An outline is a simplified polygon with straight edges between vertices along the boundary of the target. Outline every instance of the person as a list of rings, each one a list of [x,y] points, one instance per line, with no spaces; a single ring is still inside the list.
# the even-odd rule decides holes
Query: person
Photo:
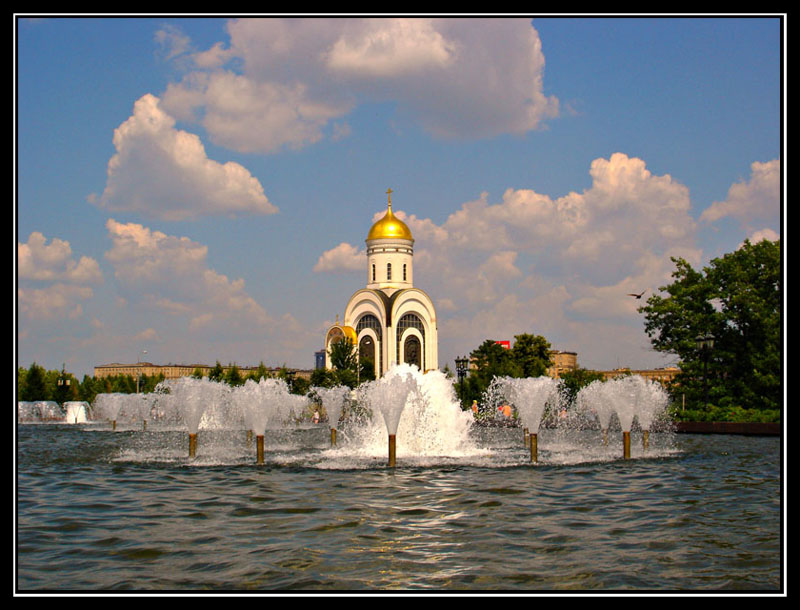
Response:
[[[510,406],[510,405],[507,404],[503,406],[503,415],[504,415],[506,419],[510,419],[512,414],[512,410]]]
[[[314,424],[318,424],[320,419],[320,416],[318,410],[315,410],[313,416],[313,422]]]
[[[472,407],[473,416],[476,418],[478,417],[478,407],[477,400],[473,400]]]

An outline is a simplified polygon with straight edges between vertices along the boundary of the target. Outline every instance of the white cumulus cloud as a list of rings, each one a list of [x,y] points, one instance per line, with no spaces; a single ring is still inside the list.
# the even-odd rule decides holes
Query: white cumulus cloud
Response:
[[[273,214],[278,209],[268,200],[259,181],[243,166],[232,161],[220,163],[209,158],[198,136],[175,128],[175,119],[164,111],[155,96],[146,94],[135,103],[133,115],[115,130],[113,141],[116,151],[108,164],[106,187],[101,197],[89,199],[102,208],[112,211],[130,211],[139,213],[146,217],[167,220],[185,220],[207,215]]]
[[[95,296],[92,286],[104,282],[98,262],[91,257],[83,256],[76,261],[69,242],[58,238],[51,239],[49,244],[42,233],[36,231],[31,233],[27,243],[17,243],[17,269],[19,282],[17,295],[20,311],[24,316],[33,320],[54,320],[79,317],[83,312],[83,303]]]
[[[43,233],[36,231],[31,233],[27,243],[18,243],[17,256],[19,278],[24,280],[28,279],[37,280],[58,280],[84,284],[98,283],[102,282],[102,275],[97,261],[89,257],[83,256],[76,262],[72,255],[72,250],[69,242],[58,238],[53,238],[49,245]]]
[[[177,237],[133,223],[122,224],[110,218],[107,227],[113,246],[105,255],[114,268],[121,292],[131,304],[148,306],[162,313],[181,317],[188,322],[191,331],[213,326],[233,334],[266,328],[273,322],[270,315],[247,293],[243,279],[232,280],[208,267],[206,258],[207,247],[184,237]]]
[[[747,232],[751,232],[758,228],[761,223],[774,222],[780,215],[780,190],[781,186],[780,161],[776,159],[765,163],[757,162],[751,163],[751,175],[748,181],[740,181],[732,185],[725,200],[713,202],[711,206],[702,213],[700,220],[711,223],[725,217],[732,217],[740,222]]]
[[[416,121],[435,136],[458,138],[488,137],[508,133],[520,134],[538,128],[544,120],[558,115],[558,99],[543,93],[544,56],[539,38],[529,19],[431,19],[427,18],[301,19],[256,18],[231,20],[228,25],[229,44],[218,41],[207,50],[193,54],[196,69],[168,87],[162,96],[163,105],[175,118],[200,120],[213,142],[243,152],[275,152],[285,147],[296,148],[319,141],[332,121],[344,117],[360,104],[392,101],[400,113]]]

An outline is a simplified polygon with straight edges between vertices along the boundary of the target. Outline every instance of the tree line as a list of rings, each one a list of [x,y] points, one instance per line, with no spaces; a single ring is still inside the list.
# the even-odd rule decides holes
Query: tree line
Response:
[[[153,392],[158,384],[166,379],[163,374],[149,376],[144,374],[138,377],[130,374],[123,374],[99,377],[85,375],[80,381],[71,373],[64,370],[47,370],[34,361],[29,368],[19,367],[17,375],[17,396],[19,401],[54,401],[61,404],[68,401],[84,401],[93,403],[98,393],[146,393]],[[247,375],[242,375],[239,368],[234,365],[224,368],[218,360],[207,376],[211,381],[223,382],[233,386],[243,385],[248,379],[258,380],[262,378],[277,377],[290,381],[292,392],[302,394],[308,391],[310,384],[306,378],[292,376],[290,370],[284,365],[275,374],[262,363],[253,371]],[[199,368],[190,375],[195,378],[206,376]]]

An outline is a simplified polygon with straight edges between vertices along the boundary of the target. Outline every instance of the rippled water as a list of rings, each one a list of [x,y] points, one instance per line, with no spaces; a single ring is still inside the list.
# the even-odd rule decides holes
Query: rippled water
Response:
[[[17,534],[16,575],[18,592],[117,591],[492,591],[496,592],[603,591],[778,591],[782,590],[781,445],[780,438],[654,434],[647,454],[634,444],[633,459],[621,460],[619,442],[601,448],[594,432],[539,436],[539,464],[531,465],[518,429],[475,430],[482,452],[467,457],[417,460],[398,451],[398,467],[390,470],[380,457],[348,453],[344,434],[341,448],[330,449],[326,427],[267,434],[267,464],[257,465],[243,433],[200,436],[196,460],[187,459],[185,435],[178,430],[118,430],[96,425],[19,425],[17,437]]]

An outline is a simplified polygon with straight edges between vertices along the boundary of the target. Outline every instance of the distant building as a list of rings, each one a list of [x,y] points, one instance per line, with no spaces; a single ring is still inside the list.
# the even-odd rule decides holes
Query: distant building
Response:
[[[676,375],[681,372],[680,368],[672,366],[662,368],[633,370],[629,368],[619,368],[608,371],[596,371],[603,375],[606,380],[617,377],[629,375],[638,375],[652,381],[657,381],[663,384],[667,384],[673,381]]]
[[[146,362],[141,362],[133,364],[114,363],[94,366],[94,377],[98,379],[118,375],[129,375],[133,377],[147,376],[152,377],[163,375],[165,379],[174,379],[191,376],[197,371],[204,377],[208,376],[215,366],[204,364],[175,364],[159,365]],[[235,366],[237,367],[240,375],[245,378],[258,371],[259,367],[231,365],[221,366],[225,375]],[[288,369],[294,372],[297,377],[310,378],[311,370]],[[282,368],[279,367],[267,368],[268,374],[272,377],[277,377]]]
[[[548,368],[547,375],[558,380],[563,373],[576,370],[578,368],[577,359],[577,353],[569,351],[551,350],[550,355],[552,365]]]

